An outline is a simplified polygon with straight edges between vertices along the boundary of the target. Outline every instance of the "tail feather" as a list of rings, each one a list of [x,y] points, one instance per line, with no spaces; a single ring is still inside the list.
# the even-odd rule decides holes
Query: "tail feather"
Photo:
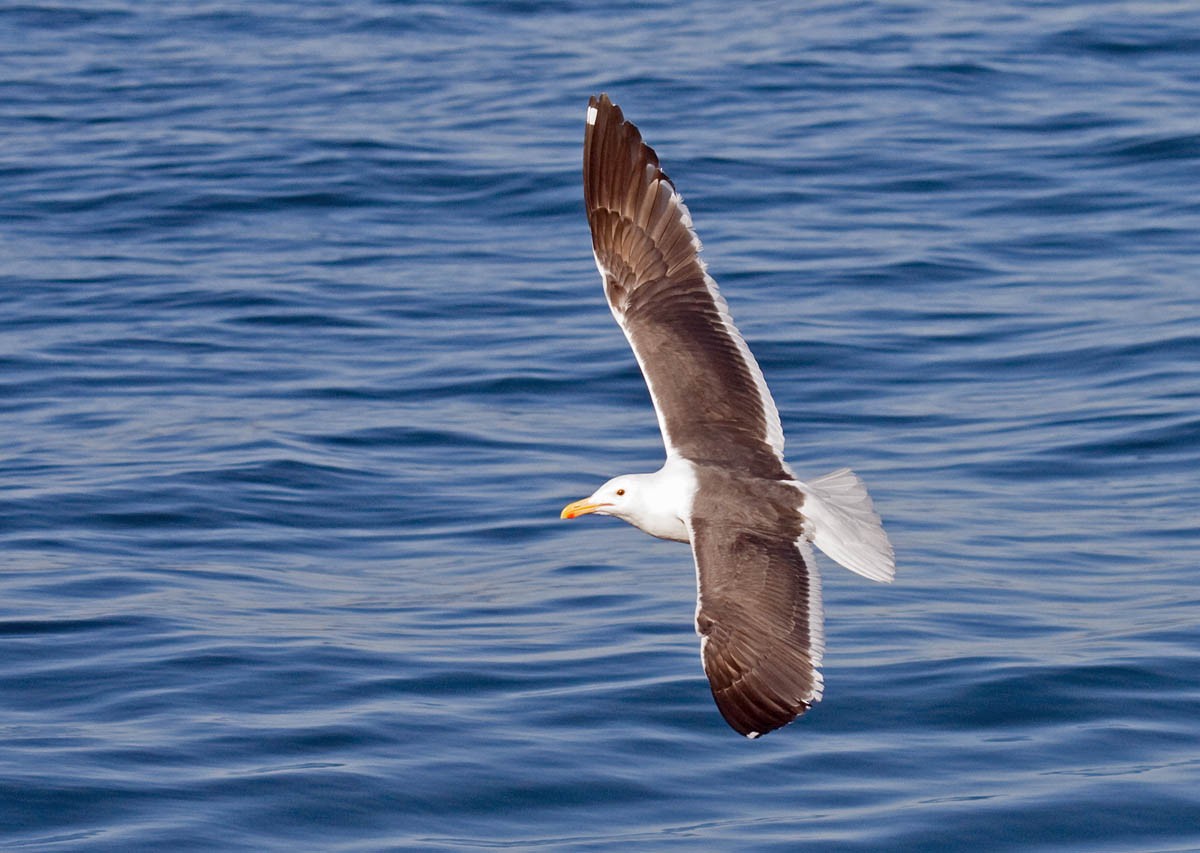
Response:
[[[882,582],[892,582],[895,573],[893,549],[862,481],[849,468],[843,468],[801,485],[807,496],[801,510],[812,525],[812,540],[824,553],[844,567],[867,578]]]

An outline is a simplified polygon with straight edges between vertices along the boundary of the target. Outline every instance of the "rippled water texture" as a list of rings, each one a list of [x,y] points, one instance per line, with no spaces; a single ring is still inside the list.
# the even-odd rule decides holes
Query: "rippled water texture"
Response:
[[[1200,849],[1200,532],[1200,242],[1200,13],[1194,3],[729,3],[35,2],[0,7],[0,568],[0,847],[54,850],[934,850],[1155,851]],[[689,203],[711,267],[773,388],[801,477],[849,464],[867,480],[898,552],[898,581],[882,587],[826,564],[826,700],[796,724],[753,743],[734,735],[716,713],[699,665],[689,550],[602,518],[560,523],[557,510],[615,473],[654,469],[663,452],[642,378],[602,299],[581,207],[580,152],[587,95],[604,90],[640,125]]]

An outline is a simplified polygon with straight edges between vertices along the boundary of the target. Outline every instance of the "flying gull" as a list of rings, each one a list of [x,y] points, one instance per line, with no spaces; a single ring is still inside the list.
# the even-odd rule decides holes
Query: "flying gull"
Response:
[[[893,550],[861,480],[847,468],[803,483],[797,479],[783,458],[784,438],[778,413],[757,362],[733,322],[726,303],[706,269],[687,207],[636,128],[604,94],[591,98],[587,109],[583,161],[584,196],[594,255],[611,311],[630,343],[650,391],[666,450],[666,461],[658,472],[619,476],[562,510],[562,519],[592,514],[615,516],[656,537],[692,544],[698,591],[695,619],[703,665],[719,711],[732,728],[751,739],[788,724],[822,698],[821,664],[824,647],[820,580],[810,542],[850,571],[886,583],[894,577]]]

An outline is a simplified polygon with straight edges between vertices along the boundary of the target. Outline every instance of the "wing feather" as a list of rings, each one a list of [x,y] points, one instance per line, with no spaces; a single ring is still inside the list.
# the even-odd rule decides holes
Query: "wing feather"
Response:
[[[792,476],[783,459],[783,435],[778,413],[757,362],[731,319],[727,306],[699,256],[701,245],[693,230],[691,216],[668,176],[661,170],[657,155],[605,94],[590,100],[584,148],[584,193],[595,258],[612,312],[628,339],[649,387],[668,455],[680,455],[693,461],[736,466],[748,475],[786,480]]]
[[[758,531],[707,520],[693,520],[692,538],[698,581],[697,631],[701,634],[702,660],[717,707],[730,726],[743,735],[753,738],[789,723],[821,699],[823,684],[820,668],[824,647],[819,573],[806,539],[790,539],[786,533]]]

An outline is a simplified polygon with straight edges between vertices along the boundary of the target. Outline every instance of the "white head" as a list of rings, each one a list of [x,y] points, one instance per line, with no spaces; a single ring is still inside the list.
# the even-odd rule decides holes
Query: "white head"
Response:
[[[610,515],[632,523],[632,517],[636,516],[640,498],[645,490],[641,481],[651,475],[624,475],[611,479],[587,498],[571,503],[562,510],[560,517],[564,519],[571,519],[587,514]]]
[[[690,508],[690,491],[685,491],[676,473],[665,468],[652,474],[634,474],[618,476],[607,482],[587,498],[570,504],[561,511],[560,518],[571,519],[587,514],[609,515],[620,519],[656,537],[688,542],[689,536],[684,520]]]

